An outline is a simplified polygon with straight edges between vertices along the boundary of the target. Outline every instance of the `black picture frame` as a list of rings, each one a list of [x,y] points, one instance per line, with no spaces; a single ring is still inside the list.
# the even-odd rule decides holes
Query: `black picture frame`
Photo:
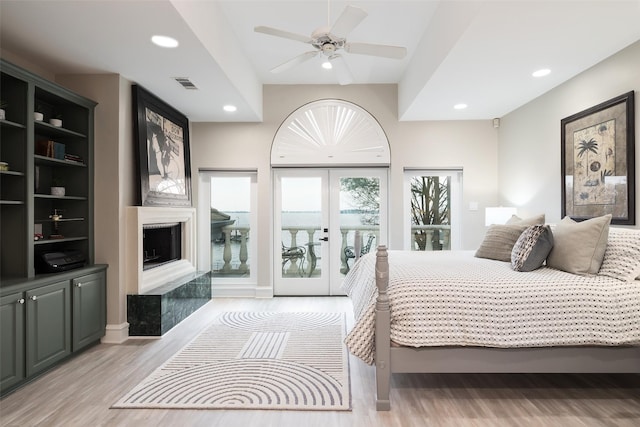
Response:
[[[635,159],[634,90],[621,95],[561,120],[561,160],[562,200],[561,217],[568,216],[578,221],[612,213],[612,224],[627,225],[635,225]]]
[[[141,206],[156,206],[187,207],[192,205],[191,198],[191,182],[189,128],[189,123],[187,117],[139,85],[132,85],[132,89],[134,116],[134,134],[137,139],[137,157],[139,184],[139,201]]]

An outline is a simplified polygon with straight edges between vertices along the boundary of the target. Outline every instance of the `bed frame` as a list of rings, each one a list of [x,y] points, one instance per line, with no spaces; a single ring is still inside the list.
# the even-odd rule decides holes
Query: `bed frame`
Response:
[[[386,246],[382,245],[377,247],[375,272],[378,291],[376,303],[375,318],[376,409],[380,410],[390,410],[390,382],[392,373],[636,373],[640,373],[640,347],[633,346],[611,347],[599,347],[591,346],[569,347],[519,348],[510,349],[481,347],[425,347],[419,348],[395,346],[390,343],[390,309],[387,291],[389,279],[388,255]]]

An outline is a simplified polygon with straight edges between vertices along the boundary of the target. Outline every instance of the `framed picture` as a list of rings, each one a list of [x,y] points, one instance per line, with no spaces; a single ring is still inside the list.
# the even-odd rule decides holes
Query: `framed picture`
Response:
[[[635,225],[635,168],[634,92],[631,91],[561,120],[562,217],[568,216],[576,220],[582,220],[612,213],[612,224]]]
[[[191,181],[188,118],[143,88],[134,84],[132,88],[134,108],[134,133],[137,137],[140,192],[140,204],[144,206],[191,206]]]

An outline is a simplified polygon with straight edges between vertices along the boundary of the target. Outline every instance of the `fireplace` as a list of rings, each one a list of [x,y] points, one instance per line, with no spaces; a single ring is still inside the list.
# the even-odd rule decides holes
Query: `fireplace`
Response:
[[[196,272],[196,220],[194,208],[167,207],[129,207],[127,211],[127,294],[142,294],[153,290],[180,277]]]
[[[143,224],[143,271],[161,266],[167,263],[181,259],[181,246],[182,242],[181,235],[181,223],[170,223],[168,224],[163,223],[159,224]]]

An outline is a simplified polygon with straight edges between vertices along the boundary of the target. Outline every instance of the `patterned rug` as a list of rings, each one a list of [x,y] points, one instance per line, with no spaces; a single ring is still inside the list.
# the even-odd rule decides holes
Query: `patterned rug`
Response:
[[[345,313],[226,312],[222,314],[202,333],[116,403],[112,408],[241,409],[334,410],[351,410],[348,353],[343,342],[345,335]]]

